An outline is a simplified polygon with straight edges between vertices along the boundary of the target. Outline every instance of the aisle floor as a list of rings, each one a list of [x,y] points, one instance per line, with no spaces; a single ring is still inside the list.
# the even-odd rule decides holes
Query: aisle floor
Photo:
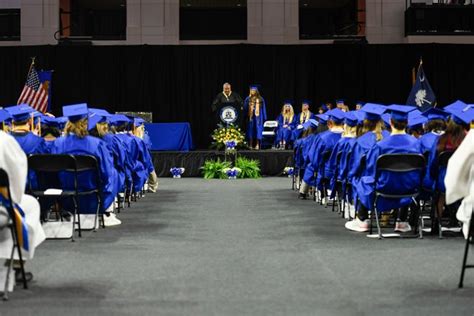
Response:
[[[85,233],[83,238],[74,243],[67,241],[47,241],[38,249],[36,258],[28,267],[36,277],[29,290],[16,289],[9,302],[0,302],[0,315],[263,315],[473,315],[474,271],[467,272],[465,289],[458,291],[457,286],[464,243],[461,238],[435,239],[375,240],[344,230],[344,219],[311,201],[299,201],[290,187],[289,178],[266,178],[258,180],[210,180],[184,179],[161,179],[159,193],[147,195],[121,214],[122,226]]]

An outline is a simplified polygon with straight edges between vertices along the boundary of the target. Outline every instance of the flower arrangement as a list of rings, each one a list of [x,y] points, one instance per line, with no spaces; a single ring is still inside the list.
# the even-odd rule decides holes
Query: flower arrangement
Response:
[[[292,167],[285,167],[283,173],[283,174],[287,174],[289,176],[287,177],[292,177],[294,174],[294,168]]]
[[[237,179],[238,174],[241,172],[241,169],[237,168],[233,167],[235,168],[227,168],[223,169],[223,172],[227,175],[228,179]]]
[[[227,148],[227,142],[234,142],[234,149],[237,149],[237,147],[246,148],[245,140],[245,136],[240,128],[235,126],[231,124],[227,127],[221,126],[213,131],[213,134],[211,135],[213,142],[212,146],[219,150]]]
[[[184,173],[185,169],[185,168],[172,167],[170,170],[171,174],[172,174],[173,178],[181,178],[181,175]]]
[[[225,142],[225,149],[226,153],[235,153],[236,151],[237,144],[238,142],[234,140],[230,140]]]

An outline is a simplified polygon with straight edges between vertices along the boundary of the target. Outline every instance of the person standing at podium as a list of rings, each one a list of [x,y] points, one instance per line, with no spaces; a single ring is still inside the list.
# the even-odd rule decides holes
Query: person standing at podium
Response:
[[[241,126],[242,115],[240,115],[243,109],[243,101],[240,95],[232,91],[230,83],[223,83],[223,91],[218,94],[215,98],[213,102],[211,107],[214,114],[216,116],[217,122],[220,122],[219,114],[221,108],[225,106],[226,104],[234,106],[239,113],[239,117],[238,117],[235,125]]]

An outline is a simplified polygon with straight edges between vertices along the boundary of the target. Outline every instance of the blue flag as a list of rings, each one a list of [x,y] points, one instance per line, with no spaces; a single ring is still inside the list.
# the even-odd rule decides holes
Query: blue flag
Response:
[[[410,93],[406,103],[408,105],[417,106],[420,111],[424,112],[430,108],[435,106],[436,101],[436,97],[424,73],[422,65],[420,63],[416,77],[416,81]]]
[[[52,76],[53,71],[49,70],[45,71],[41,70],[43,71],[38,71],[38,74],[41,85],[46,89],[47,89],[47,93],[48,101],[46,113],[51,111],[51,104],[52,96],[51,92]]]

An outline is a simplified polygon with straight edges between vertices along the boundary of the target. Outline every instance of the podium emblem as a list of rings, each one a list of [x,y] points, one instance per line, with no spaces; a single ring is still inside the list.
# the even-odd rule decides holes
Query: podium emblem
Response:
[[[221,121],[225,124],[230,124],[235,123],[238,117],[238,114],[236,109],[232,106],[226,106],[222,108],[220,112],[220,117]]]

